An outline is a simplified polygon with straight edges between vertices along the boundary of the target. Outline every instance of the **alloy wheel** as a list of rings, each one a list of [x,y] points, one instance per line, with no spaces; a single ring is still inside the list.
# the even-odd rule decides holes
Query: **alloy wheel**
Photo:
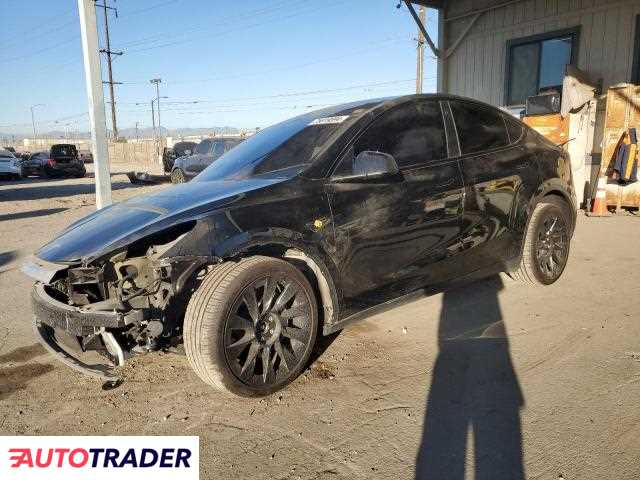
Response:
[[[537,237],[536,260],[541,273],[549,279],[556,279],[562,272],[567,261],[569,243],[567,226],[565,221],[562,216],[555,213],[547,216],[539,228]]]
[[[287,377],[290,372],[297,367],[309,347],[312,336],[311,306],[310,301],[301,285],[297,281],[283,274],[279,276],[268,276],[253,282],[245,288],[234,304],[227,319],[224,337],[224,349],[227,362],[233,373],[239,380],[248,385],[272,385]]]

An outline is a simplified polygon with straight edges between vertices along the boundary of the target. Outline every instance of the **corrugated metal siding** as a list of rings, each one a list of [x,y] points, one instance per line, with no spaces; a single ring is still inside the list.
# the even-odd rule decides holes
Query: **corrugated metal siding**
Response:
[[[527,0],[484,13],[446,62],[445,80],[448,92],[479,99],[497,105],[503,105],[506,42],[510,40],[581,25],[581,30],[579,46],[578,67],[588,72],[595,80],[602,78],[604,88],[617,83],[629,81],[631,77],[634,40],[635,15],[640,14],[640,0]],[[450,2],[446,14],[449,18],[475,10],[505,2],[505,0],[462,0]],[[446,44],[451,46],[472,17],[446,22]]]

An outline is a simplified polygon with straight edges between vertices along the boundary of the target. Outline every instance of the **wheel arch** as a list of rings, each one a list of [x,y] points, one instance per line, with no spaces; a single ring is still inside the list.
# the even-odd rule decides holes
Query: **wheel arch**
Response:
[[[321,329],[324,324],[334,324],[339,320],[342,295],[340,289],[334,280],[335,276],[335,268],[329,257],[314,246],[300,240],[295,234],[287,236],[274,235],[271,233],[251,236],[243,235],[241,241],[223,252],[216,252],[216,256],[223,260],[232,260],[244,257],[259,255],[283,259],[297,267],[309,280],[317,293],[319,308],[319,322]]]
[[[575,200],[571,193],[558,177],[546,181],[542,183],[531,197],[526,208],[526,220],[524,224],[523,232],[515,247],[517,255],[509,258],[506,262],[505,270],[510,271],[514,269],[519,263],[524,251],[525,237],[528,230],[532,215],[536,205],[546,198],[553,197],[558,198],[566,204],[571,217],[571,235],[575,228],[577,217]]]
[[[527,229],[531,215],[536,205],[545,198],[554,197],[561,199],[567,205],[571,218],[571,232],[573,233],[576,224],[577,214],[576,201],[572,191],[568,190],[564,184],[557,178],[545,182],[542,184],[530,202],[527,221]]]

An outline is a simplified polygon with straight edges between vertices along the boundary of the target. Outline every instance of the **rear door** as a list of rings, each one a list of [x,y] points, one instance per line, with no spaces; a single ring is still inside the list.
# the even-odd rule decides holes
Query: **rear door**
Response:
[[[496,265],[515,255],[514,227],[527,220],[514,215],[523,210],[515,207],[519,202],[527,201],[535,187],[539,184],[537,170],[527,155],[521,138],[524,131],[517,121],[508,119],[506,114],[494,108],[472,102],[452,100],[450,104],[461,150],[460,164],[466,189],[464,213],[462,220],[461,248],[474,254],[465,256],[465,263],[470,271]]]
[[[28,159],[22,164],[28,171],[33,172],[40,170],[44,165],[48,159],[49,155],[42,152],[38,152],[30,155]]]
[[[211,164],[225,153],[225,140],[215,140],[213,143],[210,155],[209,155],[205,164],[204,168],[208,167]]]
[[[403,280],[430,283],[440,281],[434,266],[451,256],[449,247],[459,240],[463,192],[463,185],[457,161],[448,155],[447,140],[440,103],[436,100],[414,100],[389,110],[377,118],[359,136],[343,157],[335,173],[346,173],[355,156],[362,151],[377,151],[393,155],[400,170],[399,176],[382,181],[362,180],[347,183],[333,182],[329,184],[328,191],[336,236],[335,243],[345,296],[352,297],[362,292]]]

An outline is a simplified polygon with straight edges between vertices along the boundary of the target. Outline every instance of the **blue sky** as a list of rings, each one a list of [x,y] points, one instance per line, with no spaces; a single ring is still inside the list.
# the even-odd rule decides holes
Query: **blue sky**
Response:
[[[416,27],[406,8],[396,9],[397,0],[109,0],[110,5],[118,7],[118,18],[110,14],[111,50],[123,50],[125,54],[114,61],[114,80],[124,82],[116,88],[119,128],[151,125],[150,100],[155,94],[148,79],[162,77],[161,94],[170,98],[163,100],[162,125],[168,127],[234,126],[241,128],[263,127],[313,108],[364,98],[413,93],[415,89],[415,45]],[[0,0],[0,13],[4,26],[0,34],[0,133],[26,133],[31,131],[30,105],[45,104],[35,109],[39,131],[71,129],[87,130],[86,101],[76,0]],[[424,81],[425,92],[435,90],[436,65],[427,48]],[[433,11],[428,11],[427,27],[434,36],[437,22]],[[97,20],[102,24],[101,8]],[[103,63],[103,79],[107,71]]]

